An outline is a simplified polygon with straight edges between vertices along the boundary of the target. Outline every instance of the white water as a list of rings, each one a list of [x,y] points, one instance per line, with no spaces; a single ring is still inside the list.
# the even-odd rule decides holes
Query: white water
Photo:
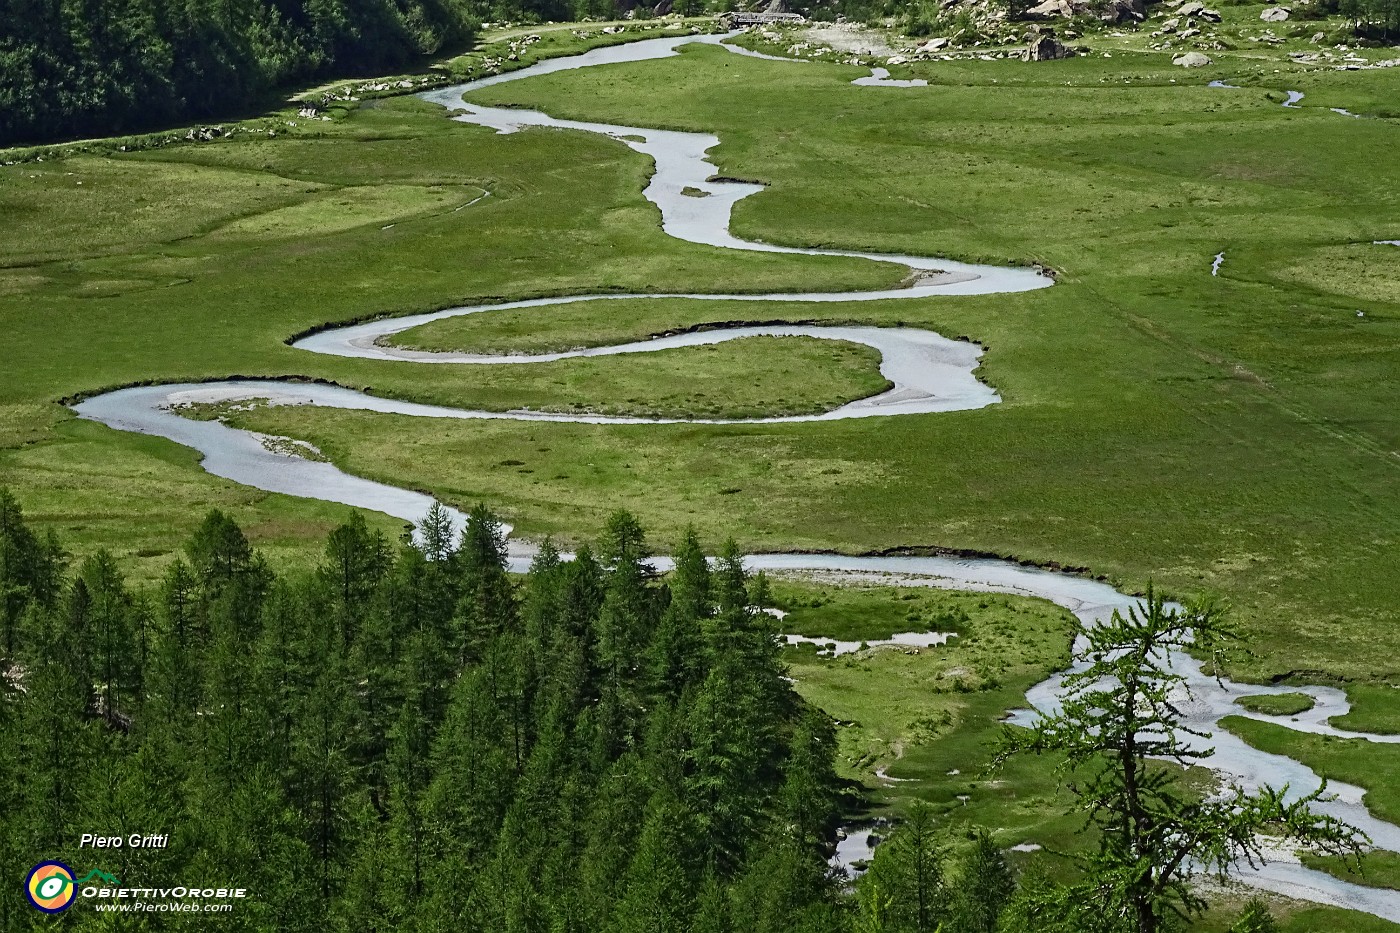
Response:
[[[700,419],[704,423],[780,422],[837,420],[846,418],[926,413],[981,408],[999,401],[999,396],[973,375],[982,350],[974,344],[949,339],[922,329],[849,326],[776,325],[736,327],[692,332],[617,345],[554,353],[497,356],[419,351],[381,344],[382,337],[440,318],[504,308],[540,307],[580,300],[611,300],[624,296],[593,296],[584,298],[543,299],[499,305],[451,309],[434,314],[382,320],[306,337],[294,346],[327,354],[434,363],[497,365],[527,364],[580,357],[638,353],[710,344],[754,336],[800,336],[860,343],[876,349],[881,353],[880,371],[893,385],[884,392],[819,414],[748,419]],[[529,412],[494,412],[440,408],[396,403],[395,412],[439,417],[566,421],[605,424],[675,423],[678,419]],[[383,400],[366,398],[361,406],[340,393],[338,407],[367,407],[384,412]],[[835,296],[769,296],[760,300],[834,300]]]
[[[527,412],[478,412],[381,399],[336,387],[269,380],[129,388],[107,393],[73,406],[79,415],[117,428],[165,437],[200,451],[207,471],[261,489],[371,509],[417,522],[433,501],[424,495],[347,475],[331,464],[308,461],[267,450],[258,436],[214,421],[192,421],[170,411],[171,405],[253,398],[435,418],[500,418],[618,424],[656,423],[645,419],[612,419]],[[573,68],[670,56],[684,42],[718,42],[714,36],[645,41],[544,62],[530,68],[424,96],[467,111],[457,119],[511,132],[526,126],[551,126],[601,133],[655,158],[657,170],[644,194],[661,210],[664,231],[681,239],[735,249],[847,256],[953,273],[933,285],[862,295],[762,296],[756,300],[837,301],[1016,291],[1052,284],[1029,270],[1001,269],[916,257],[885,256],[838,250],[804,250],[738,240],[727,229],[732,203],[761,190],[761,186],[709,181],[713,171],[704,154],[719,140],[709,135],[557,120],[536,112],[478,107],[462,101],[462,93],[503,82]],[[1177,656],[1174,666],[1187,678],[1192,695],[1180,699],[1189,725],[1212,734],[1215,753],[1206,764],[1247,787],[1288,785],[1293,796],[1304,794],[1320,785],[1316,774],[1290,759],[1257,751],[1216,727],[1222,715],[1242,714],[1309,731],[1353,735],[1332,729],[1325,717],[1345,711],[1345,697],[1323,688],[1247,686],[1213,680],[1189,657]],[[750,569],[877,574],[904,584],[1023,594],[1047,599],[1070,610],[1087,627],[1138,604],[1136,599],[1099,582],[998,561],[922,557],[851,557],[803,554],[768,554],[747,559]],[[890,358],[907,352],[924,358],[889,364],[902,389],[924,394],[895,399],[890,393],[807,420],[932,412],[990,404],[997,398],[987,387],[972,388],[971,369],[979,350],[924,331],[848,328]],[[1307,899],[1359,909],[1400,922],[1400,892],[1365,889],[1277,858],[1259,869],[1239,871],[1247,883]],[[296,344],[317,352],[419,360],[376,343],[377,338],[402,329],[403,319],[324,332]],[[1400,851],[1400,828],[1370,817],[1355,787],[1333,784],[1338,799],[1319,808],[1364,829],[1378,847]],[[1239,695],[1303,690],[1318,699],[1318,710],[1297,720],[1249,714],[1233,704]],[[1035,711],[1054,711],[1060,675],[1030,689],[1026,698]],[[863,832],[838,846],[838,859],[870,853]],[[511,567],[523,571],[534,551],[530,544],[510,543]],[[527,363],[529,358],[484,359],[458,355],[436,361],[468,364]],[[638,352],[663,345],[652,341],[590,352]],[[416,322],[490,309],[478,306],[418,317]],[[941,375],[926,383],[917,371],[923,364],[945,366]],[[680,194],[686,185],[701,188],[712,196],[698,199]],[[812,328],[812,336],[828,336],[843,329]],[[1030,722],[1035,712],[1018,712],[1016,722]],[[513,305],[546,306],[570,298]],[[1360,736],[1375,741],[1394,741],[1394,737]]]
[[[817,646],[818,652],[829,654],[833,657],[856,653],[864,648],[890,647],[894,646],[924,648],[943,645],[957,633],[922,632],[904,632],[892,634],[888,639],[857,641],[846,641],[825,637],[813,637],[790,634],[781,636],[788,645],[812,644]]]

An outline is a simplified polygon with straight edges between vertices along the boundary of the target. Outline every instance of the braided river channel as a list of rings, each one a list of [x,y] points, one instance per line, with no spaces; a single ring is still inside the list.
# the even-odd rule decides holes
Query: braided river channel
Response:
[[[650,39],[544,61],[524,69],[422,94],[452,112],[452,119],[510,133],[536,126],[599,133],[652,158],[656,168],[643,195],[660,209],[664,233],[682,240],[736,250],[848,256],[893,264],[915,274],[911,287],[856,293],[733,295],[593,295],[463,307],[326,330],[298,340],[293,346],[314,353],[452,365],[523,365],[571,357],[644,352],[764,335],[802,336],[862,343],[879,350],[890,390],[822,413],[757,421],[822,421],[850,418],[927,416],[997,404],[1000,397],[973,374],[982,348],[920,329],[849,326],[781,325],[713,330],[564,353],[523,356],[493,356],[415,351],[385,345],[382,338],[440,318],[514,308],[537,308],[546,327],[549,305],[639,297],[778,302],[847,302],[1016,292],[1053,286],[1053,280],[1032,269],[989,267],[935,258],[785,247],[738,239],[728,229],[734,203],[764,190],[760,185],[718,180],[706,153],[720,142],[714,135],[564,120],[536,111],[478,106],[465,99],[470,92],[496,84],[573,69],[674,56],[682,44],[703,43],[734,51],[729,34]],[[438,419],[501,419],[638,425],[667,423],[662,419],[524,411],[490,412],[382,399],[341,387],[272,380],[233,381],[145,386],[110,391],[74,404],[77,414],[120,430],[160,436],[200,451],[205,471],[251,487],[383,512],[416,524],[434,502],[426,495],[348,475],[331,463],[291,456],[261,434],[179,415],[183,405],[257,400],[276,405],[308,405]],[[1312,792],[1322,783],[1314,771],[1289,758],[1253,749],[1218,726],[1227,714],[1250,717],[1303,732],[1397,743],[1400,736],[1358,734],[1335,728],[1328,721],[1349,709],[1344,693],[1333,688],[1247,685],[1215,680],[1192,658],[1181,653],[1169,659],[1189,687],[1180,699],[1186,725],[1209,736],[1197,748],[1215,752],[1202,762],[1227,781],[1249,788],[1287,785],[1293,798]],[[926,557],[860,557],[778,553],[750,556],[746,565],[755,570],[846,574],[878,582],[1019,594],[1046,599],[1069,610],[1088,628],[1139,602],[1101,582],[997,560]],[[1400,892],[1356,885],[1304,867],[1292,853],[1278,850],[1262,866],[1239,865],[1231,874],[1248,885],[1308,901],[1360,910],[1400,923]],[[1400,852],[1400,827],[1370,816],[1358,787],[1331,783],[1332,799],[1315,807],[1364,830],[1376,848]],[[1277,717],[1249,712],[1235,703],[1240,696],[1304,691],[1316,700],[1315,708],[1297,717]],[[1030,723],[1039,712],[1056,710],[1060,674],[1029,690],[1026,709],[1012,713],[1012,722]],[[923,93],[918,83],[889,81],[879,72],[857,82],[874,93]],[[511,569],[524,570],[534,551],[529,542],[510,541]],[[689,187],[706,193],[702,198],[683,193]],[[864,847],[843,844],[846,854]]]

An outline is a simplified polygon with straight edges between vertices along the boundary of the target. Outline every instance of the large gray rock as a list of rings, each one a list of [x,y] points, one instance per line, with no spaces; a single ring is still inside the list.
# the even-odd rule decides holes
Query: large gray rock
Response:
[[[1037,61],[1056,60],[1071,57],[1076,53],[1052,36],[1043,36],[1031,42],[1023,53],[1022,58],[1026,61]]]
[[[1143,0],[1110,0],[1100,9],[1100,19],[1107,23],[1141,22],[1146,19],[1146,8]]]
[[[1291,11],[1287,7],[1276,6],[1264,10],[1260,15],[1260,19],[1267,22],[1282,22],[1288,20]]]
[[[1082,2],[1071,2],[1071,0],[1042,0],[1044,1],[1026,11],[1026,15],[1031,18],[1046,19],[1058,17],[1070,17],[1087,9],[1087,5]]]
[[[1193,51],[1177,57],[1173,59],[1172,64],[1188,68],[1203,67],[1212,64],[1212,60],[1203,53]]]

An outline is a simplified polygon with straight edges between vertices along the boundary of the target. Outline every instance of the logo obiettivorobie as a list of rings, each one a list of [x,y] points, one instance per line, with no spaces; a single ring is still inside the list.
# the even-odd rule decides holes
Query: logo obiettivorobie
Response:
[[[39,910],[48,913],[59,913],[71,906],[76,894],[76,887],[73,872],[67,865],[56,861],[46,861],[38,864],[30,872],[26,880],[25,892],[32,905]]]

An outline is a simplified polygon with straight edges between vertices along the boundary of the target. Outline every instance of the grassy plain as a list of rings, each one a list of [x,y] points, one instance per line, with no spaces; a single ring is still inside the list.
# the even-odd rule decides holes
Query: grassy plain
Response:
[[[1309,710],[1315,705],[1312,697],[1303,693],[1284,693],[1286,694],[1245,696],[1238,699],[1238,705],[1250,711],[1264,714],[1284,716],[1292,715]]]
[[[1343,782],[1363,788],[1365,805],[1374,816],[1392,823],[1400,819],[1400,745],[1372,743],[1365,740],[1300,734],[1279,726],[1238,717],[1228,717],[1221,723],[1249,744],[1266,752],[1287,755],[1305,764],[1325,779]],[[1360,867],[1334,857],[1305,856],[1305,864],[1328,872],[1345,880],[1377,887],[1400,888],[1400,854],[1379,851],[1367,855]],[[1344,724],[1339,717],[1333,724]]]
[[[1303,855],[1303,863],[1354,883],[1375,887],[1400,889],[1400,854],[1377,850],[1366,855],[1359,865],[1333,856]]]
[[[1369,242],[1400,236],[1400,176],[1393,120],[1346,120],[1321,105],[1363,110],[1400,88],[1400,69],[1354,73],[1304,69],[1257,53],[1221,54],[1207,74],[1170,67],[1167,55],[1128,51],[1055,63],[957,62],[918,64],[928,89],[852,88],[850,66],[777,64],[695,47],[677,58],[497,86],[481,97],[567,115],[719,132],[718,171],[770,183],[735,210],[738,233],[771,241],[1049,264],[1062,272],[1056,288],[1024,295],[833,305],[566,307],[528,339],[576,345],[715,321],[782,318],[914,323],[985,343],[984,374],[1006,401],[983,412],[800,426],[619,428],[505,423],[447,425],[357,413],[290,410],[249,414],[246,424],[311,440],[349,471],[432,491],[459,505],[484,497],[528,534],[579,535],[620,503],[635,509],[663,540],[691,522],[712,538],[733,532],[748,548],[967,548],[1086,567],[1135,588],[1152,578],[1175,593],[1217,589],[1231,600],[1258,656],[1236,665],[1245,675],[1364,680],[1385,676],[1399,637],[1400,482],[1400,303],[1400,250]],[[600,291],[851,289],[891,284],[893,271],[864,261],[725,252],[670,240],[639,194],[650,165],[617,143],[549,130],[502,136],[445,121],[437,108],[408,98],[364,101],[333,122],[286,120],[276,135],[0,166],[7,235],[0,244],[0,317],[11,361],[0,373],[0,478],[79,551],[117,540],[135,573],[154,572],[208,504],[230,507],[265,545],[291,553],[319,536],[344,510],[241,489],[200,473],[187,450],[74,421],[57,400],[133,381],[295,374],[402,397],[488,408],[657,404],[659,370],[629,359],[474,369],[321,358],[286,347],[289,336],[320,324],[485,300]],[[529,332],[531,321],[480,316],[481,333],[424,338],[502,345]],[[792,399],[811,369],[793,364],[766,392]],[[1288,111],[1275,102],[1294,85],[1320,106]],[[1206,77],[1242,75],[1245,91],[1207,89]],[[1364,266],[1325,262],[1338,248],[1366,257]],[[693,353],[700,378],[724,361]],[[1212,255],[1225,251],[1220,277],[1208,274]]]
[[[140,381],[181,381],[233,374],[310,376],[402,396],[505,409],[570,405],[701,412],[722,392],[726,405],[737,380],[798,410],[863,396],[884,386],[867,349],[793,341],[776,374],[755,345],[693,355],[708,362],[686,381],[679,360],[634,358],[609,367],[587,360],[511,372],[338,362],[291,350],[285,340],[322,323],[490,299],[593,290],[644,290],[657,280],[700,292],[736,272],[751,290],[794,289],[816,281],[838,289],[888,286],[899,273],[868,262],[747,255],[680,244],[658,233],[655,212],[638,197],[648,166],[617,146],[581,136],[503,137],[444,121],[441,109],[409,98],[364,102],[335,122],[282,120],[278,136],[247,136],[132,153],[114,151],[0,166],[0,196],[7,232],[0,244],[0,321],[9,355],[0,373],[0,481],[13,487],[36,520],[59,531],[77,554],[120,541],[119,556],[138,577],[156,573],[210,505],[230,509],[274,556],[298,561],[347,512],[344,508],[255,492],[203,474],[189,450],[77,421],[57,402],[72,395]],[[397,533],[399,522],[380,518],[381,527]],[[459,210],[486,189],[492,196]],[[423,486],[405,472],[399,481]]]
[[[1041,846],[1036,852],[1013,851],[1011,856],[1023,865],[1033,860],[1053,877],[1070,871],[1067,857],[1091,843],[1080,817],[1066,815],[1074,803],[1054,758],[1014,759],[995,771],[990,768],[1006,710],[1023,705],[1025,689],[1066,664],[1076,622],[1069,613],[1043,601],[999,594],[956,593],[922,587],[854,585],[849,581],[785,579],[773,579],[774,604],[788,613],[777,625],[783,632],[851,641],[881,639],[903,631],[957,632],[944,646],[921,648],[876,647],[835,658],[819,657],[813,645],[790,646],[785,655],[797,692],[838,720],[838,768],[844,776],[863,782],[876,815],[896,813],[917,798],[934,805],[949,846],[958,847],[971,826],[990,827],[1001,846]],[[1397,926],[1367,915],[1272,897],[1268,898],[1283,931],[1393,931]],[[1395,886],[1395,857],[1379,852],[1366,858],[1361,875],[1353,862],[1309,857],[1307,863],[1359,884]],[[1213,910],[1190,928],[1197,933],[1227,931],[1249,893],[1243,890],[1212,891]],[[1193,772],[1187,786],[1210,789],[1215,782],[1204,770]]]
[[[1363,681],[1384,677],[1400,640],[1400,418],[1400,250],[1369,242],[1400,237],[1400,178],[1394,121],[1341,119],[1324,106],[1376,112],[1400,90],[1400,72],[1312,72],[1256,53],[1222,54],[1206,73],[1171,68],[1165,56],[1114,46],[1114,57],[1035,64],[960,61],[916,65],[929,89],[849,88],[858,68],[761,62],[705,48],[668,60],[495,87],[490,101],[541,106],[557,114],[719,132],[718,171],[770,184],[736,209],[736,232],[774,242],[1050,264],[1062,273],[1057,287],[1033,294],[820,306],[643,300],[478,315],[404,334],[405,342],[492,351],[594,345],[707,323],[772,319],[915,324],[988,345],[982,372],[1005,402],[982,412],[802,426],[666,427],[430,423],[354,412],[256,411],[238,422],[311,441],[345,469],[466,503],[486,499],[526,534],[587,535],[617,505],[631,507],[663,541],[691,522],[710,540],[733,533],[746,548],[867,550],[955,546],[1086,567],[1135,588],[1152,578],[1177,593],[1216,589],[1231,599],[1257,656],[1236,666],[1245,674],[1353,681],[1349,728],[1400,728],[1400,702]],[[439,109],[405,97],[345,104],[330,123],[280,115],[273,135],[0,165],[0,317],[8,358],[0,373],[0,479],[79,553],[113,542],[134,574],[154,574],[211,504],[229,509],[273,557],[302,559],[345,509],[245,489],[202,473],[189,450],[75,420],[58,400],[134,381],[298,374],[405,398],[485,408],[586,406],[608,411],[703,413],[709,405],[817,405],[864,393],[878,378],[868,354],[798,341],[528,367],[457,368],[335,359],[290,350],[288,337],[326,322],[557,293],[857,289],[892,285],[898,272],[864,261],[725,252],[670,240],[640,195],[650,165],[617,143],[549,130],[502,136],[445,121]],[[925,796],[951,818],[996,826],[1005,844],[1075,845],[1065,794],[1048,763],[1028,760],[985,774],[1000,716],[1065,656],[1069,621],[1059,610],[1021,600],[917,591],[818,592],[782,585],[791,631],[871,637],[919,625],[960,627],[948,649],[819,660],[811,650],[789,653],[799,689],[842,720],[844,766],[873,785],[877,805]],[[1393,772],[1389,747],[1326,744],[1244,721],[1235,727],[1359,784]],[[1285,930],[1392,928],[1323,908],[1288,908]],[[1290,86],[1309,92],[1303,111],[1276,105]],[[1205,89],[1209,77],[1238,77],[1247,90]],[[1220,277],[1209,276],[1210,257],[1225,250]]]
[[[819,657],[813,644],[788,648],[787,658],[801,694],[840,721],[840,766],[844,774],[887,789],[915,777],[931,794],[951,769],[963,772],[962,780],[946,782],[959,794],[977,781],[1003,712],[1024,702],[1025,690],[1068,662],[1070,644],[1078,623],[1069,613],[1043,601],[1021,597],[950,592],[923,587],[826,586],[778,581],[773,590],[775,605],[788,613],[778,625],[787,633],[852,641],[886,639],[896,632],[956,632],[945,645],[931,648],[876,647],[835,658]],[[944,741],[951,736],[976,736],[973,742]]]
[[[1372,743],[1362,739],[1345,739],[1328,736],[1302,734],[1278,725],[1240,717],[1226,717],[1221,724],[1253,746],[1269,753],[1286,755],[1303,763],[1325,778],[1359,786],[1366,791],[1364,802],[1373,815],[1389,822],[1400,822],[1400,745]]]
[[[595,302],[581,302],[551,306],[547,309],[524,308],[446,318],[406,330],[389,338],[391,345],[432,351],[461,350],[482,353],[543,353],[615,344],[651,335],[673,333],[704,325],[737,325],[779,319],[786,321],[808,319],[825,323],[853,321],[849,315],[834,316],[820,304],[757,303],[740,301],[707,301],[703,303],[677,298],[616,299],[599,308]],[[541,327],[541,320],[547,316],[548,326]]]
[[[1341,728],[1356,731],[1384,734],[1400,734],[1400,689],[1389,683],[1377,684],[1352,683],[1345,686],[1352,708],[1347,714],[1331,719],[1332,724]]]
[[[691,521],[756,548],[963,547],[1088,567],[1135,587],[1152,577],[1176,592],[1220,590],[1232,601],[1258,656],[1236,668],[1254,676],[1365,677],[1380,675],[1400,596],[1392,568],[1400,543],[1397,496],[1400,390],[1389,376],[1400,363],[1400,306],[1351,294],[1367,285],[1341,271],[1328,289],[1301,285],[1283,273],[1313,250],[1342,243],[1366,244],[1378,269],[1400,250],[1369,244],[1400,226],[1392,123],[1276,106],[1267,86],[1233,92],[1198,86],[1162,55],[1128,54],[1053,63],[957,62],[918,65],[935,86],[913,91],[847,87],[855,68],[755,61],[700,47],[673,59],[499,86],[481,95],[486,102],[541,106],[565,116],[719,131],[714,157],[722,174],[765,179],[770,188],[736,207],[737,231],[772,242],[899,250],[1008,262],[1038,259],[1062,271],[1057,288],[1027,295],[813,306],[630,302],[624,307],[566,306],[540,328],[522,311],[460,319],[405,334],[405,342],[493,350],[589,345],[716,321],[783,318],[920,324],[987,344],[982,372],[1006,400],[985,412],[822,426],[651,430],[473,425],[443,437],[435,425],[376,430],[371,416],[284,411],[249,422],[326,443],[351,431],[350,468],[384,478],[411,473],[448,497],[482,495],[504,506],[525,533],[570,533],[621,499],[663,530]],[[1394,71],[1314,74],[1271,60],[1284,73],[1251,82],[1326,87],[1328,103],[1398,82]],[[539,462],[527,477],[491,471],[492,462],[526,457]],[[1258,57],[1219,55],[1219,73],[1260,70]],[[1209,276],[1210,257],[1225,250],[1221,276]]]

